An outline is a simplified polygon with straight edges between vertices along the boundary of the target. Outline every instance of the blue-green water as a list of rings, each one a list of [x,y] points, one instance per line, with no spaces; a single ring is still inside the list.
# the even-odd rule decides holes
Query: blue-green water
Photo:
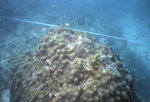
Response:
[[[150,68],[149,66],[150,60],[150,6],[149,8],[150,0],[69,0],[23,0],[5,0],[0,2],[0,63],[0,90],[2,95],[3,91],[9,89],[10,82],[9,77],[10,69],[13,64],[14,60],[21,54],[26,51],[34,52],[36,46],[39,41],[40,37],[45,34],[49,31],[49,26],[39,24],[35,24],[31,22],[24,22],[23,20],[38,22],[54,25],[61,25],[66,26],[68,23],[70,28],[89,31],[106,35],[113,36],[113,37],[108,37],[93,35],[92,36],[96,37],[98,41],[102,41],[102,40],[112,46],[115,52],[119,53],[125,64],[130,73],[134,76],[135,80],[134,84],[136,92],[140,98],[142,98],[143,102],[149,102],[150,91]],[[3,17],[16,18],[12,20],[5,18],[1,18]],[[121,40],[114,38],[119,37],[126,40]],[[136,42],[131,42],[127,40],[130,40],[134,41]],[[18,18],[20,20],[14,20]]]

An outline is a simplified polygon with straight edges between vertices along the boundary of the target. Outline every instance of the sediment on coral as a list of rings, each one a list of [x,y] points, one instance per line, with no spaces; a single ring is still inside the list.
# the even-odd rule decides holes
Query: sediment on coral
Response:
[[[18,59],[17,59],[15,64],[11,72],[11,95],[10,102],[138,102],[138,99],[134,91],[132,77],[124,66],[122,61],[118,55],[113,53],[112,48],[106,44],[97,43],[95,39],[91,37],[89,33],[82,32],[82,31],[74,33],[71,29],[61,27],[59,28],[51,28],[47,35],[43,36],[40,41],[36,50],[36,53],[32,55],[32,54],[28,52],[23,55]]]

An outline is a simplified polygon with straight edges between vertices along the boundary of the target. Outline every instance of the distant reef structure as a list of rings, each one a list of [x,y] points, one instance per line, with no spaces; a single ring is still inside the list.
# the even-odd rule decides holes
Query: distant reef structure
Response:
[[[102,44],[95,41],[97,40],[89,35],[91,34],[80,31],[75,33],[70,29],[66,28],[62,27],[56,28],[51,28],[47,35],[45,35],[41,38],[36,50],[34,54],[27,52],[16,60],[14,65],[11,71],[11,88],[10,93],[11,95],[10,102],[139,102],[139,101],[134,91],[133,83],[133,79],[123,64],[122,60],[118,54],[114,54],[111,47],[106,44]]]

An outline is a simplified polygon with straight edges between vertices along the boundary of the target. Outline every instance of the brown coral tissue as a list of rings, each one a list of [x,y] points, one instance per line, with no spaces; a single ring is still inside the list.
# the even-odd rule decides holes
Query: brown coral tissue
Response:
[[[47,35],[44,35],[41,39],[34,54],[28,52],[24,54],[16,60],[11,72],[11,92],[10,90],[11,95],[10,102],[139,102],[139,101],[134,91],[133,83],[132,79],[133,79],[126,69],[123,65],[122,59],[118,58],[116,54],[114,54],[111,47],[103,44],[99,43],[87,33],[81,31],[75,33],[70,29],[62,27],[57,28],[51,28]]]

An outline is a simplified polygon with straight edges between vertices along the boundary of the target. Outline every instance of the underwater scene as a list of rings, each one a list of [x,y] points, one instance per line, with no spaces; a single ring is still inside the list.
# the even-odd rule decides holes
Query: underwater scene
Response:
[[[150,22],[150,0],[1,0],[0,3],[0,102],[150,102]]]

